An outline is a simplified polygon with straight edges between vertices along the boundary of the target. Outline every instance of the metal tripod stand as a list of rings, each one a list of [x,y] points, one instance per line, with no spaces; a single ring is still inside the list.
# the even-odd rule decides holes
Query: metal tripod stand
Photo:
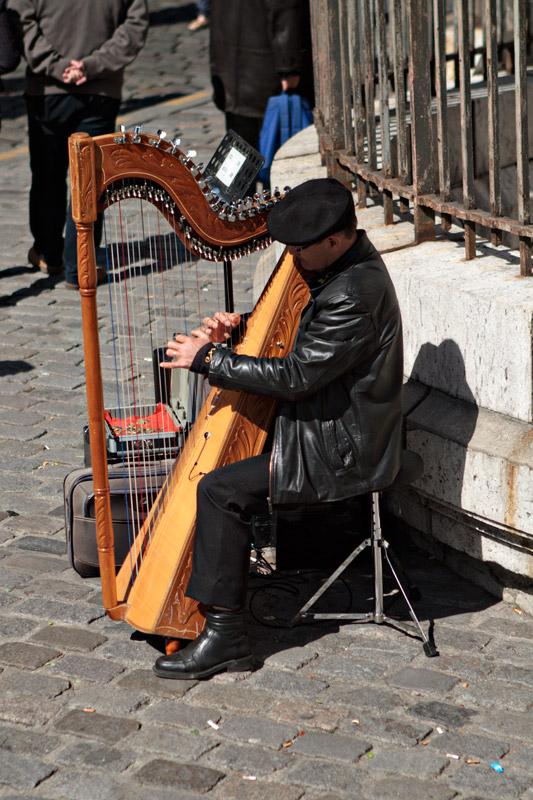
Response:
[[[383,555],[386,560],[392,575],[406,604],[411,618],[422,639],[424,652],[429,658],[440,655],[435,646],[423,629],[410,602],[407,592],[399,576],[401,575],[408,586],[412,598],[419,591],[409,582],[405,573],[382,534],[380,507],[380,492],[371,492],[371,503],[372,536],[364,540],[339,566],[297,613],[291,621],[290,627],[303,620],[320,620],[333,619],[362,620],[379,624],[388,623],[406,632],[410,632],[408,628],[385,614],[383,606]],[[366,547],[372,547],[374,582],[374,611],[367,613],[353,613],[317,612],[309,610]]]

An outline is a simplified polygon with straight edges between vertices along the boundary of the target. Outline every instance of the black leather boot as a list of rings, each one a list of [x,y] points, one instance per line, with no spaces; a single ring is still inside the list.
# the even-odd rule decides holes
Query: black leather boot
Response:
[[[211,610],[206,612],[206,621],[204,629],[198,638],[183,649],[175,653],[158,658],[153,668],[156,675],[165,678],[182,680],[206,678],[223,671],[243,671],[252,669],[256,662],[251,652],[245,628],[244,615],[243,611],[215,611]]]

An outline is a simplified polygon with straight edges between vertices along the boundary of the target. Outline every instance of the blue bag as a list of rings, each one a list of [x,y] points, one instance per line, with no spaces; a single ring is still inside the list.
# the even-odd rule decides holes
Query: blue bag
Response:
[[[257,178],[267,188],[270,184],[270,169],[276,151],[291,137],[313,123],[313,117],[311,108],[307,100],[299,95],[291,92],[271,97],[268,101],[260,134],[258,147],[259,151],[265,158],[265,162]]]

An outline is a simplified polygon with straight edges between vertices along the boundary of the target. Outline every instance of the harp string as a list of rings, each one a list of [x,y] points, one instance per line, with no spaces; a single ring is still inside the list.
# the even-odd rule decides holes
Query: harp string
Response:
[[[108,404],[109,389],[107,379],[104,388],[104,405],[122,419],[147,416],[147,411],[154,408],[159,397],[174,420],[181,422],[182,430],[177,439],[163,433],[157,460],[146,446],[146,437],[138,425],[124,434],[118,448],[123,483],[127,498],[126,517],[130,547],[129,567],[134,581],[156,524],[156,514],[148,514],[160,484],[156,471],[171,470],[179,450],[185,459],[196,443],[193,422],[210,389],[207,380],[181,370],[164,370],[158,367],[160,349],[166,350],[166,342],[177,332],[186,333],[202,324],[204,318],[225,307],[225,275],[221,262],[204,261],[190,252],[156,206],[144,198],[149,187],[145,181],[145,192],[140,196],[128,197],[113,184],[107,191],[104,216],[104,239],[108,276],[107,297],[110,325],[109,333],[101,337],[106,378],[112,358],[115,401]],[[240,270],[238,284],[250,284],[254,260],[242,259],[238,262]],[[235,295],[235,310],[239,312],[251,305],[246,294]],[[181,397],[168,396],[168,384],[179,383]],[[171,480],[159,495],[159,505],[164,506]],[[144,524],[144,537],[136,552],[137,533]],[[123,190],[128,188],[127,180],[120,186]],[[136,488],[127,493],[128,486]]]

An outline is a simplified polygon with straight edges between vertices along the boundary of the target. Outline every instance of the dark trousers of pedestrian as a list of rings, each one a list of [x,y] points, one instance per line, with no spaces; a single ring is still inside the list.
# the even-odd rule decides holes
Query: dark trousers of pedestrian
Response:
[[[226,130],[232,130],[244,139],[249,144],[256,149],[258,148],[259,138],[263,121],[262,117],[250,117],[236,114],[229,112],[225,112]]]
[[[30,229],[34,238],[34,248],[47,264],[53,266],[65,265],[65,281],[77,285],[77,261],[76,230],[67,201],[68,139],[73,133],[84,132],[94,136],[114,131],[120,103],[118,99],[99,95],[67,94],[26,96],[28,119],[30,159],[32,178],[29,207]],[[101,216],[95,228],[95,245],[100,245],[102,224]]]
[[[265,453],[212,471],[200,480],[197,491],[197,520],[194,542],[192,570],[186,593],[190,597],[206,605],[234,609],[244,608],[250,559],[252,519],[255,514],[268,514],[269,476],[270,453]]]

